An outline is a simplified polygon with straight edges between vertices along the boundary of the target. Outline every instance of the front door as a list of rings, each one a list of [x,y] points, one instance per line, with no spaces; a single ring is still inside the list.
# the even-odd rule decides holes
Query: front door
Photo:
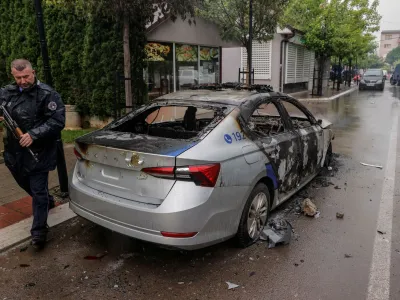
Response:
[[[249,130],[252,132],[254,142],[258,145],[261,151],[268,157],[267,170],[273,172],[276,177],[279,190],[280,193],[286,193],[297,187],[300,179],[299,175],[301,164],[301,158],[300,139],[298,135],[289,128],[287,118],[282,117],[282,109],[273,101],[270,100],[259,105],[253,113],[248,123]]]
[[[323,133],[321,128],[306,108],[296,103],[286,100],[282,100],[281,102],[289,115],[294,131],[298,134],[301,140],[302,161],[301,174],[301,181],[306,180],[315,175],[319,171],[323,154]]]

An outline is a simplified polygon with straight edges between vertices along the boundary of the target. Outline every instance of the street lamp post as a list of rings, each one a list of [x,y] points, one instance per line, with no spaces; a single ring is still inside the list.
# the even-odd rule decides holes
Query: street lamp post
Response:
[[[45,81],[49,86],[53,85],[50,65],[47,44],[46,40],[44,24],[43,19],[43,12],[41,2],[41,0],[34,0],[35,8],[36,12],[37,22],[39,37],[41,48],[42,57],[44,68]],[[63,198],[67,197],[69,193],[68,188],[68,177],[66,164],[63,143],[60,135],[57,140],[57,169],[60,187],[61,197]]]
[[[43,17],[43,13],[42,9],[41,0],[34,0],[36,13],[39,38],[41,48],[43,64],[44,66],[44,73],[46,84],[52,86],[52,80],[51,71],[48,52],[44,26]]]
[[[250,0],[249,15],[249,49],[248,53],[249,59],[249,71],[248,69],[249,75],[249,85],[253,84],[252,83],[252,53],[253,35],[253,0]]]

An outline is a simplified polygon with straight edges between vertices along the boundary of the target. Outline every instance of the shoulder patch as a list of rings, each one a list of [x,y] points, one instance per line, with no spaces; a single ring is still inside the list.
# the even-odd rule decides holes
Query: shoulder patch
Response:
[[[49,110],[54,111],[57,109],[57,105],[54,101],[50,101],[52,102],[49,102],[48,107]]]

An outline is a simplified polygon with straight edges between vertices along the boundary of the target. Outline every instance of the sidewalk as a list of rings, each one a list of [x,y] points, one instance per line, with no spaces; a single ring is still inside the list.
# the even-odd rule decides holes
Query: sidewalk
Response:
[[[336,89],[332,89],[332,86],[323,89],[323,96],[313,96],[310,91],[307,91],[296,93],[289,94],[300,101],[304,102],[305,101],[329,101],[334,100],[345,95],[353,92],[357,90],[359,86],[352,84],[350,87],[343,84],[338,92]]]

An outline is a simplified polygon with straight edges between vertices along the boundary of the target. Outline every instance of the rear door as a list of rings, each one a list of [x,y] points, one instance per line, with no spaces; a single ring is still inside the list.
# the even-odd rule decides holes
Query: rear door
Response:
[[[287,113],[294,131],[300,136],[301,142],[300,146],[302,153],[301,181],[309,179],[309,177],[315,175],[319,170],[323,154],[323,133],[322,129],[309,111],[302,105],[296,101],[288,99],[286,100],[282,99],[281,102]]]
[[[247,123],[248,129],[252,134],[252,138],[262,152],[267,156],[269,163],[266,167],[268,171],[271,169],[277,178],[279,191],[281,193],[286,193],[295,188],[300,180],[299,174],[301,165],[301,153],[299,136],[291,130],[290,125],[279,103],[270,100],[266,100],[258,105],[254,111],[250,119]],[[250,154],[244,153],[245,157]]]

